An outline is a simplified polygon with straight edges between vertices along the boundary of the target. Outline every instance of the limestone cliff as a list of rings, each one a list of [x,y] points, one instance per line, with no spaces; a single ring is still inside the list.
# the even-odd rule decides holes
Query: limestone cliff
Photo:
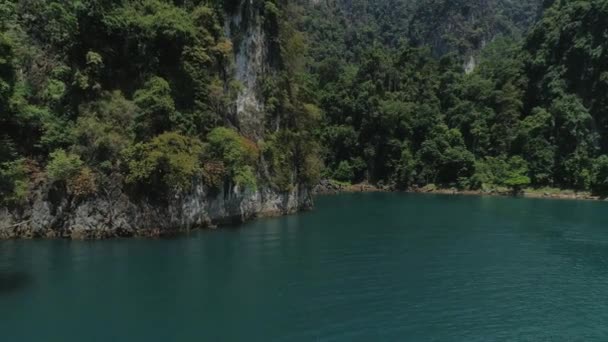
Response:
[[[311,197],[307,188],[298,187],[288,192],[278,192],[265,188],[254,190],[245,190],[233,188],[217,193],[213,193],[200,183],[187,193],[176,194],[171,198],[150,200],[133,198],[122,191],[120,187],[106,191],[96,196],[85,198],[70,196],[59,188],[41,189],[32,199],[29,206],[16,208],[0,208],[0,239],[15,238],[55,237],[80,239],[143,236],[162,236],[197,228],[210,227],[221,224],[240,223],[261,216],[275,216],[289,214],[301,210],[309,209],[312,205]]]
[[[236,114],[233,123],[238,126],[241,132],[250,137],[260,138],[264,130],[264,111],[263,100],[260,93],[258,81],[261,74],[268,71],[266,35],[262,27],[261,2],[253,0],[242,0],[231,13],[226,13],[225,35],[232,40],[234,47],[234,60],[235,64],[233,74],[234,79],[240,83],[241,87],[236,100]]]
[[[244,189],[228,184],[221,190],[211,190],[199,180],[191,191],[166,195],[139,197],[125,188],[125,182],[119,175],[99,187],[96,193],[83,198],[74,196],[67,191],[65,185],[42,183],[34,186],[27,203],[12,207],[0,207],[0,239],[27,237],[101,238],[125,236],[160,236],[199,227],[204,227],[227,223],[238,223],[260,216],[273,216],[291,213],[312,207],[311,197],[307,187],[294,183],[291,191],[279,191],[268,183],[268,172],[265,168],[257,174],[260,184],[256,190]],[[226,10],[224,24],[224,33],[232,42],[234,54],[234,65],[230,68],[231,78],[237,80],[241,86],[234,107],[234,114],[228,122],[242,134],[257,142],[264,139],[264,102],[259,89],[259,76],[271,71],[267,60],[267,38],[263,25],[262,13],[264,2],[256,0],[237,0],[234,7]],[[262,156],[261,164],[266,165]]]

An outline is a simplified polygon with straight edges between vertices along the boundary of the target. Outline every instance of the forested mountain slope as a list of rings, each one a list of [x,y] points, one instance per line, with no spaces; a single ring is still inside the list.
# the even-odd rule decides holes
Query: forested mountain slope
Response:
[[[302,21],[301,25],[310,36],[310,68],[319,104],[325,115],[324,126],[318,133],[326,148],[326,176],[344,181],[370,180],[404,188],[435,183],[463,188],[545,186],[604,191],[607,173],[605,78],[606,27],[608,2],[603,0],[581,0],[577,1],[546,1],[542,4],[525,1],[376,1],[320,2]],[[477,65],[466,72],[464,67],[472,51],[479,51]],[[322,14],[326,11],[337,13],[334,17]]]
[[[518,37],[525,33],[536,20],[541,11],[541,0],[526,1],[512,0],[384,0],[377,1],[363,0],[338,0],[308,1],[304,0],[305,14],[304,27],[311,40],[311,50],[315,58],[323,58],[331,56],[345,58],[349,61],[357,61],[362,51],[369,45],[377,44],[389,48],[397,48],[406,44],[417,46],[429,46],[433,55],[439,57],[450,52],[455,52],[464,57],[470,57],[499,35],[511,37]]]

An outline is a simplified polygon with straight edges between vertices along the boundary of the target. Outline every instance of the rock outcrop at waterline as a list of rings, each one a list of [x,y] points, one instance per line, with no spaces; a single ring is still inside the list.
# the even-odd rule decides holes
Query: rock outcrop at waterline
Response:
[[[164,236],[193,229],[232,223],[241,223],[256,217],[284,215],[311,208],[312,199],[308,190],[299,186],[288,192],[277,192],[268,188],[262,188],[255,190],[243,190],[235,187],[212,194],[203,185],[197,185],[191,192],[175,195],[162,201],[145,199],[136,199],[120,190],[113,192],[83,199],[67,195],[56,190],[40,191],[31,199],[30,205],[16,208],[0,208],[0,239],[23,238],[52,238],[97,239],[117,237],[146,236]]]

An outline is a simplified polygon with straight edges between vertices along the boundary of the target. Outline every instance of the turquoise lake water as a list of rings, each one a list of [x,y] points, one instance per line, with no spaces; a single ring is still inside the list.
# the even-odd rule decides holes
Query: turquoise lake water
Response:
[[[132,239],[100,241],[37,240],[33,241],[0,241],[0,341],[346,341],[608,341],[608,203],[483,197],[400,194],[352,194],[317,197],[315,211],[274,219],[263,219],[234,228],[200,231],[167,240]]]

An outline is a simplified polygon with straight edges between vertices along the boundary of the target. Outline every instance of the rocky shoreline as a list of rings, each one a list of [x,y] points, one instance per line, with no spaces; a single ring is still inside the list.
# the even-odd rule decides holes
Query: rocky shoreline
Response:
[[[281,216],[311,209],[313,205],[312,195],[324,195],[346,193],[400,192],[392,187],[374,185],[369,183],[347,184],[327,180],[323,180],[311,191],[303,187],[296,187],[290,192],[279,193],[269,188],[250,190],[233,188],[213,194],[201,185],[197,186],[190,193],[177,194],[163,203],[140,200],[135,200],[120,190],[107,192],[101,195],[84,199],[74,198],[50,189],[41,190],[30,201],[28,205],[15,208],[0,207],[0,239],[35,238],[100,239],[122,237],[160,237],[169,236],[199,228],[214,228],[221,225],[245,223],[255,218]],[[589,193],[553,189],[549,192],[537,191],[525,191],[517,195],[522,197],[573,200],[605,200]],[[453,188],[422,187],[401,192],[454,195],[499,196],[514,196],[512,192],[496,190],[487,191],[460,190]]]
[[[515,194],[510,191],[504,191],[492,190],[488,191],[480,190],[461,190],[450,188],[441,188],[427,191],[423,189],[413,189],[406,192],[419,193],[444,194],[447,195],[463,195],[486,196],[515,197],[535,198],[552,199],[575,200],[603,200],[603,198],[584,192],[573,192],[567,191],[553,193],[545,192],[538,192],[522,191],[521,193]]]
[[[120,190],[83,199],[74,198],[63,193],[58,194],[52,190],[39,191],[28,205],[15,208],[0,207],[0,239],[35,238],[101,239],[121,237],[158,237],[169,236],[199,228],[214,227],[221,225],[242,223],[260,217],[281,216],[312,208],[312,195],[305,187],[296,187],[290,192],[277,192],[269,188],[250,190],[233,188],[211,194],[204,186],[198,185],[189,193],[177,194],[161,202],[132,198]]]
[[[388,187],[384,187],[367,183],[367,182],[355,184],[348,184],[336,182],[329,180],[322,180],[318,185],[313,188],[313,194],[318,195],[325,195],[343,193],[370,192],[390,192],[395,190]]]
[[[578,192],[567,190],[561,190],[553,189],[553,191],[524,191],[518,194],[513,194],[513,192],[506,190],[462,190],[454,188],[445,188],[429,187],[411,188],[407,190],[398,190],[389,186],[377,186],[366,182],[357,184],[343,184],[327,180],[322,180],[313,190],[314,195],[326,195],[342,193],[373,192],[391,192],[420,193],[450,195],[498,196],[505,197],[515,197],[538,198],[551,199],[574,200],[590,200],[599,201],[607,199],[593,195],[587,192]]]

